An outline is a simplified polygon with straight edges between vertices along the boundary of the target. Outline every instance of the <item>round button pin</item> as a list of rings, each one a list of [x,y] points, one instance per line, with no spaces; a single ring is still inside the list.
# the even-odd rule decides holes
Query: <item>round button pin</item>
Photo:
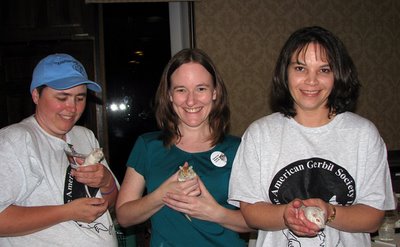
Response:
[[[227,158],[224,153],[223,153],[219,151],[216,151],[211,154],[210,159],[213,164],[218,167],[222,167],[226,165],[227,163]]]

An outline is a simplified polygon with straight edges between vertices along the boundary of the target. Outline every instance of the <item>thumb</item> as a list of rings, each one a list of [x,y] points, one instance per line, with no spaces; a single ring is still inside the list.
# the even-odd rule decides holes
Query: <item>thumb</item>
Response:
[[[294,208],[300,208],[303,204],[301,200],[296,198],[295,200],[294,198],[293,204],[292,204]]]

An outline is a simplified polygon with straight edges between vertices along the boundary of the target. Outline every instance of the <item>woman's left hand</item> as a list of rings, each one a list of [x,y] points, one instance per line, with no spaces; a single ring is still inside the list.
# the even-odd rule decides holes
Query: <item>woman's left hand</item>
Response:
[[[87,166],[80,166],[76,169],[71,171],[72,176],[74,176],[77,181],[91,187],[96,188],[105,187],[109,186],[111,182],[114,178],[112,177],[111,173],[105,166],[100,163],[95,164]]]

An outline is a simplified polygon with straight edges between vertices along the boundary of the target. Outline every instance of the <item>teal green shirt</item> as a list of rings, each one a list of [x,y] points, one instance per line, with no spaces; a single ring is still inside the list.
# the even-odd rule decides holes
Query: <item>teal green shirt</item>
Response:
[[[174,146],[170,148],[164,147],[162,141],[158,139],[160,132],[152,132],[139,136],[128,159],[127,165],[133,168],[144,177],[146,183],[146,187],[148,194],[152,192],[171,176],[187,161],[203,182],[208,190],[219,204],[227,208],[236,209],[231,205],[227,203],[228,187],[233,160],[240,142],[240,138],[232,136],[226,136],[223,142],[218,144],[209,151],[196,153],[188,153]],[[178,247],[181,246],[193,246],[206,247],[227,246],[231,247],[240,246],[245,246],[245,242],[241,239],[237,233],[226,228],[218,224],[193,218],[190,222],[183,214],[165,206],[151,217],[152,230],[151,235],[151,246],[163,247],[170,246]]]

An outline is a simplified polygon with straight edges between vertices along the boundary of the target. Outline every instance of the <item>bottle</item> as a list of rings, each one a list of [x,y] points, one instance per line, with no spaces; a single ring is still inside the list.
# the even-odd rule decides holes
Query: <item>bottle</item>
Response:
[[[385,241],[393,241],[395,236],[395,223],[397,219],[396,215],[397,215],[395,210],[388,210],[390,211],[386,211],[385,214],[383,222],[378,231],[379,237],[380,240]]]

